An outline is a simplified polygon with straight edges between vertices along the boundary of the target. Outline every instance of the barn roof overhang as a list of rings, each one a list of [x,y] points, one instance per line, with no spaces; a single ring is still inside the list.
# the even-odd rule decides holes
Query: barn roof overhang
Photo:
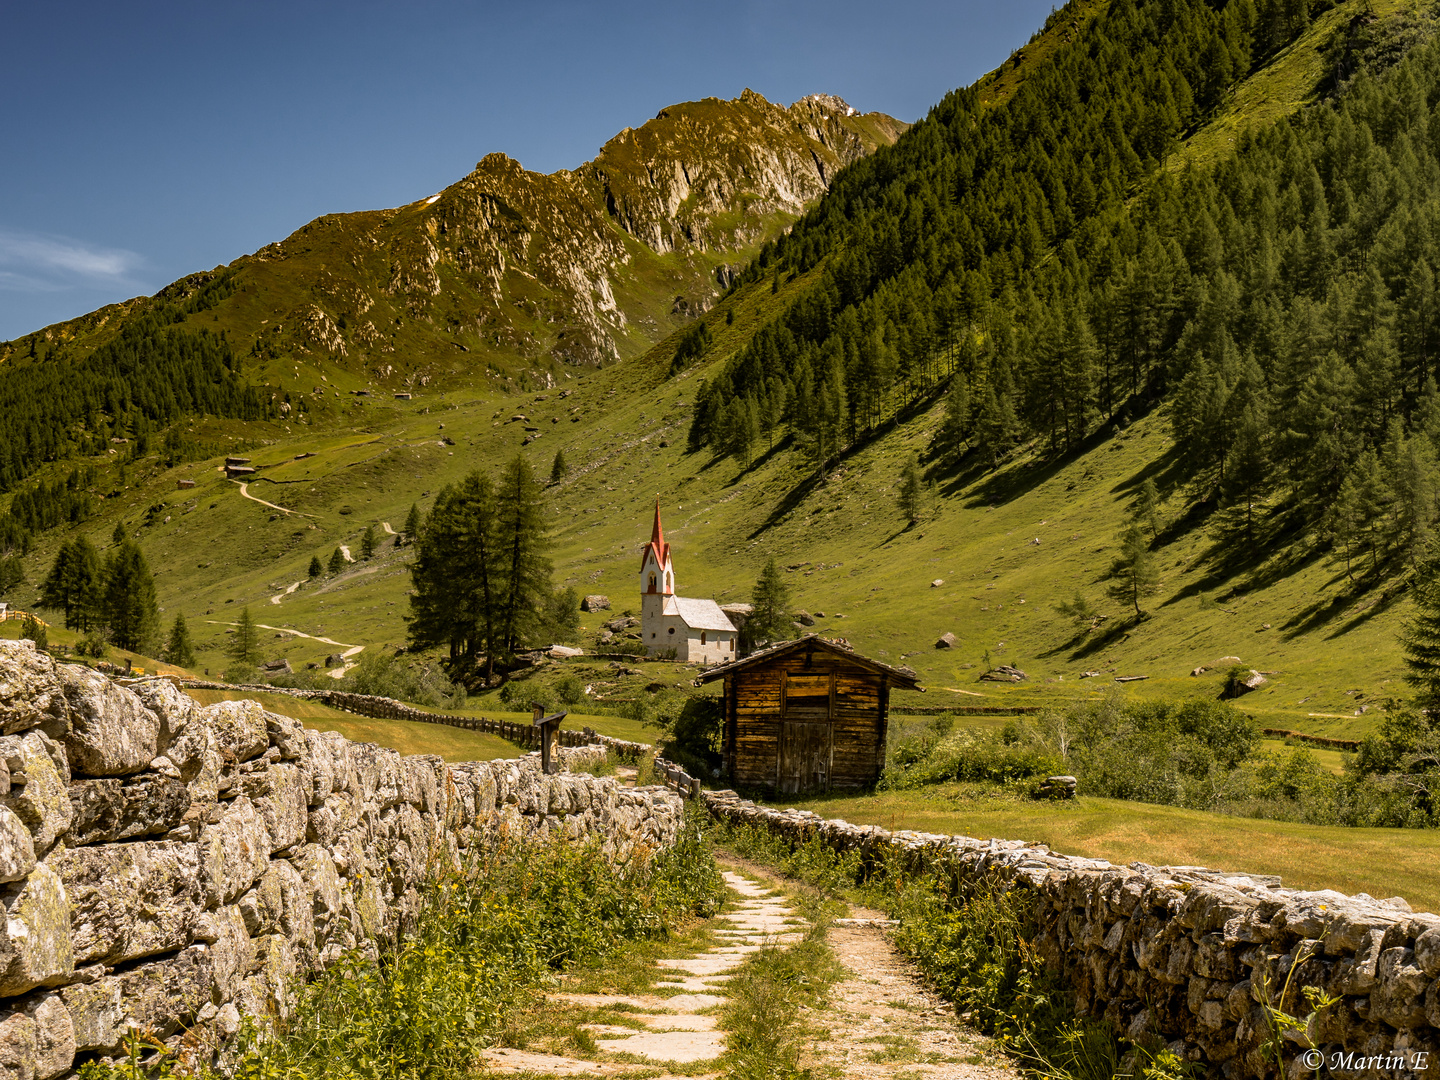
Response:
[[[764,666],[769,662],[792,653],[803,652],[828,652],[871,672],[888,677],[892,686],[901,689],[923,691],[914,672],[894,667],[861,655],[848,647],[815,635],[808,635],[795,641],[785,642],[754,653],[748,657],[712,668],[699,676],[696,681],[699,685],[708,683],[738,672]]]

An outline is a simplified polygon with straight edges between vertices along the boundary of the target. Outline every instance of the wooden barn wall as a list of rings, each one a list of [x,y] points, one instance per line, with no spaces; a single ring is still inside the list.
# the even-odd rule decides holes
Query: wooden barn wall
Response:
[[[832,740],[830,779],[831,787],[860,787],[875,781],[883,767],[884,741],[883,707],[887,704],[881,676],[836,657],[816,655],[808,667],[804,652],[779,658],[772,664],[729,676],[733,685],[727,696],[727,756],[733,782],[744,785],[769,786],[775,782],[780,750],[786,672],[796,675],[835,675],[831,702]]]

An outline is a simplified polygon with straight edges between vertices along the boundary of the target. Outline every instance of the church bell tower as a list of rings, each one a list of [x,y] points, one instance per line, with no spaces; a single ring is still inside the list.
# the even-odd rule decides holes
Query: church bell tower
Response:
[[[675,589],[670,547],[664,538],[658,498],[657,497],[651,539],[643,550],[640,574],[642,636],[646,642],[650,642],[650,632],[659,627],[662,618],[666,600],[674,595]]]

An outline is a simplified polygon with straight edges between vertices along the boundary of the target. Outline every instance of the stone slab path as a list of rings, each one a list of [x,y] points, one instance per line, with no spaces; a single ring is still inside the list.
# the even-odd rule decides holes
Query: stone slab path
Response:
[[[769,877],[748,866],[749,876],[726,869],[723,877],[739,902],[715,923],[712,946],[693,955],[660,960],[653,994],[553,993],[549,1000],[589,1008],[617,1008],[634,1028],[614,1023],[585,1024],[603,1061],[516,1049],[493,1048],[486,1053],[485,1074],[528,1078],[591,1077],[679,1080],[667,1067],[676,1068],[688,1077],[718,1078],[726,1041],[716,1016],[726,1001],[725,984],[747,957],[766,945],[791,945],[801,940],[806,926]],[[849,976],[833,988],[831,1007],[814,1023],[818,1033],[804,1064],[816,1066],[817,1075],[850,1080],[1008,1080],[1018,1076],[988,1040],[964,1028],[954,1017],[953,1009],[923,987],[914,968],[884,938],[885,918],[878,913],[855,909],[853,918],[831,928],[827,939]]]

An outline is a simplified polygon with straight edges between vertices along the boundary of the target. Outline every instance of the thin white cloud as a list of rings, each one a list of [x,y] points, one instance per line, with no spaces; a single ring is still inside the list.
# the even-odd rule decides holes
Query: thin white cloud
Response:
[[[100,247],[67,237],[0,230],[0,289],[19,291],[61,291],[74,287],[100,287],[132,284],[131,275],[142,267],[144,261],[139,254],[124,249]]]

